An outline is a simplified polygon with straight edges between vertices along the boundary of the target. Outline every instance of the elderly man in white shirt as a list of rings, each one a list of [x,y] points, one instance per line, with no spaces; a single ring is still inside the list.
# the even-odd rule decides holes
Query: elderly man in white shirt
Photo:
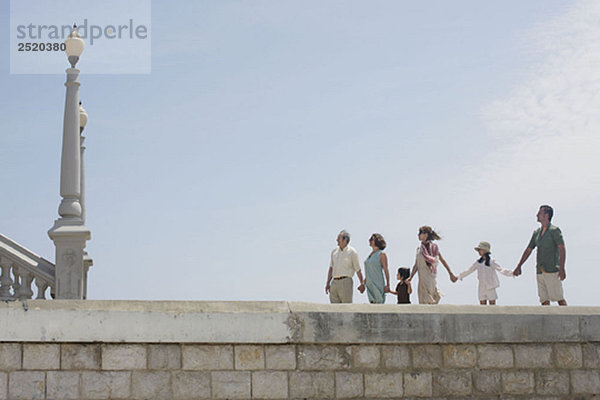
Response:
[[[332,251],[330,264],[324,293],[329,294],[330,303],[352,303],[353,295],[353,276],[355,271],[360,281],[359,291],[364,292],[364,280],[360,270],[359,258],[355,249],[348,245],[350,240],[350,235],[347,231],[343,230],[337,236],[338,246]]]

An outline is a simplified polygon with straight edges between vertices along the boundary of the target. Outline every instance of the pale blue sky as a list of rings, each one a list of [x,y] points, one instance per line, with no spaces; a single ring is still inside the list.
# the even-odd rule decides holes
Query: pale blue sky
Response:
[[[80,63],[80,96],[89,115],[87,135],[87,224],[93,233],[87,249],[95,262],[89,277],[89,298],[111,299],[278,300],[328,302],[323,290],[331,251],[339,229],[348,229],[362,262],[368,254],[367,238],[375,231],[385,235],[391,267],[413,266],[417,227],[427,223],[442,232],[440,248],[456,274],[467,268],[477,257],[472,247],[482,240],[490,241],[499,264],[513,269],[537,224],[535,218],[539,204],[551,203],[556,209],[555,223],[563,229],[568,251],[565,291],[569,304],[595,304],[597,254],[593,227],[600,209],[599,138],[600,73],[593,67],[600,57],[599,6],[592,1],[382,1],[181,1],[152,3],[152,74],[143,75],[86,75],[85,57],[95,48],[87,46]],[[0,144],[3,195],[0,210],[0,232],[53,261],[54,248],[46,233],[58,215],[60,150],[64,99],[64,68],[53,75],[10,75],[7,56],[1,71]],[[500,277],[499,304],[537,304],[533,258],[518,279]],[[477,283],[474,276],[453,285],[442,271],[438,279],[447,304],[476,304]],[[2,25],[9,29],[9,6],[1,5]],[[8,56],[8,35],[0,48]],[[354,302],[366,302],[366,295],[357,295]]]

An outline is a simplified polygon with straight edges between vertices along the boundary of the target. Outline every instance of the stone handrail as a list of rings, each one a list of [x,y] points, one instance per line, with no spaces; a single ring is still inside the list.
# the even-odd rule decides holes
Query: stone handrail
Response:
[[[421,305],[321,304],[286,302],[126,301],[70,300],[29,301],[27,311],[19,304],[0,304],[0,342],[44,342],[174,343],[319,344],[361,343],[365,344],[432,343],[456,344],[463,343],[567,343],[600,342],[600,307],[485,306],[475,305]],[[11,323],[3,325],[3,320]]]
[[[0,282],[0,300],[14,300],[18,299],[23,300],[32,298],[34,294],[31,284],[35,284],[37,291],[37,299],[46,299],[45,292],[49,286],[54,293],[55,279],[55,268],[53,264],[19,244],[0,233],[0,267],[1,271]]]

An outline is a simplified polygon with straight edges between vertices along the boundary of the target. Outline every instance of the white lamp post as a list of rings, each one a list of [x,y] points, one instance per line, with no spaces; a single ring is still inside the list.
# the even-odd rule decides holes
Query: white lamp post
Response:
[[[86,241],[90,239],[90,231],[86,228],[82,213],[81,191],[82,177],[81,141],[80,134],[87,121],[87,114],[80,116],[78,88],[80,84],[78,80],[79,71],[75,66],[84,49],[84,43],[75,26],[65,42],[67,57],[72,67],[67,69],[66,92],[60,178],[60,194],[62,198],[58,211],[60,216],[48,233],[56,246],[55,294],[57,299],[83,299],[85,294],[84,286],[85,282],[83,257]],[[80,125],[84,118],[84,126]]]
[[[83,136],[83,132],[88,121],[88,117],[87,113],[79,101],[79,118],[80,122],[79,126],[80,136],[80,195],[81,217],[84,224],[86,219],[85,210],[85,147],[84,143],[85,139],[85,136]]]
[[[81,181],[80,188],[80,203],[82,210],[81,217],[84,225],[86,221],[85,184],[85,143],[85,136],[83,136],[83,132],[88,121],[88,115],[80,101],[79,103],[80,131],[80,139],[81,149],[80,153],[81,163],[80,171],[81,175],[80,177]],[[84,274],[83,275],[83,299],[87,299],[87,280],[89,269],[93,264],[93,259],[89,256],[87,251],[84,250],[83,255]]]

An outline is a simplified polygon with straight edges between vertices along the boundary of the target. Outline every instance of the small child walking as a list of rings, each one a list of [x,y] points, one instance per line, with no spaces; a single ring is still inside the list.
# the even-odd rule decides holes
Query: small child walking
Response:
[[[390,293],[397,295],[397,304],[410,304],[410,294],[412,293],[412,289],[410,281],[408,279],[410,275],[410,269],[402,267],[398,269],[397,276],[398,283],[395,291],[391,290],[390,289]]]
[[[477,270],[477,275],[479,282],[478,294],[480,303],[482,305],[486,305],[488,301],[490,305],[495,305],[497,298],[496,288],[499,287],[499,282],[496,270],[497,271],[506,276],[513,276],[513,272],[510,270],[501,268],[494,259],[491,259],[491,247],[490,243],[483,241],[473,249],[479,253],[480,257],[470,268],[459,274],[458,279],[462,280],[465,277]]]

